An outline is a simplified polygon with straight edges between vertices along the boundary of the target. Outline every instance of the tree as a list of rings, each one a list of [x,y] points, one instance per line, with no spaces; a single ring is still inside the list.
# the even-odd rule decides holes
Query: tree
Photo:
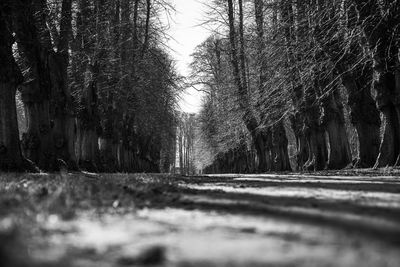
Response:
[[[14,39],[10,29],[12,29],[11,6],[13,1],[2,1],[0,5],[0,61],[2,65],[0,68],[0,171],[23,171],[28,169],[28,163],[22,155],[20,146],[15,97],[17,88],[23,81],[22,74],[13,56],[12,45],[13,47]]]
[[[400,148],[400,114],[399,103],[397,102],[400,92],[399,80],[400,74],[398,70],[399,62],[399,31],[398,26],[400,22],[400,5],[399,1],[379,1],[373,0],[365,1],[353,0],[352,3],[356,6],[368,43],[371,55],[373,59],[374,77],[373,86],[377,94],[375,102],[383,117],[383,125],[384,131],[377,160],[375,166],[376,167],[392,166],[398,163]]]
[[[15,1],[13,11],[14,27],[18,44],[19,51],[23,56],[25,62],[28,67],[28,73],[24,83],[21,87],[21,94],[24,104],[27,116],[27,132],[23,135],[22,146],[26,157],[35,162],[40,169],[47,170],[56,170],[56,157],[54,147],[54,136],[51,129],[50,109],[51,101],[51,84],[48,60],[49,52],[52,50],[50,36],[48,30],[45,26],[44,0],[33,2],[26,0]]]
[[[229,37],[231,48],[231,60],[233,72],[233,76],[235,80],[240,109],[243,111],[243,120],[252,137],[255,148],[256,149],[259,161],[259,171],[266,171],[267,165],[267,160],[265,152],[266,146],[266,140],[268,137],[258,129],[259,123],[252,110],[247,84],[246,77],[244,33],[243,8],[243,2],[239,0],[238,4],[239,8],[239,16],[238,43],[237,40],[235,27],[234,8],[232,0],[228,0],[229,35]],[[280,155],[280,150],[279,148],[275,154]],[[239,44],[239,48],[237,48],[237,44]]]
[[[346,117],[344,99],[349,99],[352,121],[358,132],[360,149],[358,166],[362,164],[371,166],[371,158],[375,157],[379,118],[372,104],[368,83],[369,63],[361,47],[361,39],[357,36],[349,36],[349,32],[357,32],[358,26],[352,25],[348,15],[351,10],[343,1],[269,1],[253,0],[253,10],[244,1],[228,1],[227,7],[223,8],[220,1],[213,1],[212,10],[219,16],[227,11],[228,19],[217,20],[210,18],[214,23],[227,27],[229,35],[232,74],[227,79],[233,81],[236,88],[237,107],[242,113],[243,122],[251,136],[259,159],[267,166],[264,170],[288,170],[289,163],[287,154],[296,147],[298,168],[315,170],[344,168],[353,164],[348,135],[349,119]],[[205,84],[211,94],[206,107],[222,115],[220,108],[212,104],[215,100],[220,105],[225,105],[215,97],[221,86],[226,87],[231,84],[222,80],[212,79],[210,84]],[[232,156],[218,156],[220,164]],[[223,124],[215,122],[216,133]],[[292,130],[296,139],[287,140]],[[367,137],[363,133],[369,129],[373,134]],[[216,63],[199,61],[210,67]],[[239,148],[241,142],[235,142],[231,147]],[[370,115],[363,116],[359,113],[368,110]],[[361,99],[362,103],[355,103],[355,99]],[[232,123],[228,117],[222,117]],[[342,90],[344,84],[347,91]],[[204,129],[212,130],[212,126]],[[254,23],[248,18],[254,18]]]
[[[26,156],[33,161],[43,170],[55,170],[57,166],[56,159],[61,159],[68,163],[70,169],[77,169],[74,145],[74,116],[71,112],[71,96],[68,84],[67,69],[69,62],[68,51],[71,32],[71,0],[63,0],[62,5],[60,28],[59,32],[53,31],[53,39],[48,28],[47,4],[44,0],[32,2],[32,1],[21,0],[15,2],[13,13],[15,29],[19,49],[24,59],[28,74],[21,90],[22,98],[27,112],[28,130],[23,139],[23,146]]]
[[[265,145],[264,149],[265,159],[267,166],[267,170],[282,171],[286,171],[291,170],[287,148],[288,144],[284,126],[284,118],[271,118],[270,114],[266,114],[266,112],[261,112],[261,123],[267,126],[263,134]],[[254,4],[257,38],[257,48],[259,71],[258,91],[260,96],[265,94],[264,90],[269,90],[264,86],[267,82],[267,60],[265,56],[266,46],[264,36],[264,4],[262,0],[254,0]],[[258,106],[262,105],[261,101],[259,101]],[[272,119],[272,121],[276,120],[270,127]],[[271,27],[276,28],[276,24]]]
[[[370,60],[362,60],[365,58],[360,38],[360,29],[356,11],[354,6],[348,3],[344,11],[340,11],[341,1],[331,2],[328,4],[325,0],[325,7],[321,13],[319,26],[316,30],[316,38],[323,50],[329,58],[334,67],[334,74],[340,76],[343,85],[346,89],[348,94],[348,102],[351,112],[351,120],[357,131],[359,143],[359,149],[358,160],[356,164],[357,167],[373,167],[379,152],[380,126],[380,117],[371,94],[373,74]]]
[[[14,89],[7,90],[6,100],[15,107],[15,89],[21,83],[21,98],[24,104],[27,129],[23,136],[24,155],[35,163],[43,170],[52,171],[57,169],[59,160],[65,161],[71,171],[79,168],[91,171],[159,171],[162,151],[166,151],[169,155],[163,165],[171,164],[171,140],[175,139],[176,121],[176,108],[179,77],[176,73],[170,57],[161,47],[163,25],[154,18],[161,15],[161,8],[169,9],[169,3],[162,1],[79,0],[75,6],[72,0],[55,1],[51,0],[19,0],[5,3],[1,10],[12,11],[12,16],[3,16],[7,26],[3,31],[6,38],[2,44],[5,49],[2,57],[10,63],[9,70],[4,69],[4,74],[1,78]],[[10,131],[16,138],[8,140],[9,130],[4,136],[2,142],[11,142],[14,147],[18,144],[18,134],[10,123],[16,118],[15,109],[7,107],[3,117],[12,119],[4,122],[10,125]],[[15,155],[8,155],[6,161],[12,156],[19,167],[18,149],[15,149]],[[19,47],[12,48],[14,33]],[[24,78],[15,66],[16,62],[23,71]],[[13,95],[13,102],[8,100]]]

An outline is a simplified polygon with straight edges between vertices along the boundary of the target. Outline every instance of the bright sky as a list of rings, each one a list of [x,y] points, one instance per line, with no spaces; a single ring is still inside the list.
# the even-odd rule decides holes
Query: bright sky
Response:
[[[176,14],[171,22],[171,28],[169,33],[172,37],[168,44],[173,51],[173,56],[177,63],[178,70],[181,75],[185,75],[189,74],[189,65],[191,62],[191,56],[196,46],[203,42],[208,36],[210,32],[202,26],[198,26],[203,20],[205,7],[203,3],[210,0],[172,0],[172,2],[175,6],[176,10]],[[182,100],[180,102],[181,109],[186,112],[194,113],[200,111],[201,98],[201,94],[190,87],[182,96]]]

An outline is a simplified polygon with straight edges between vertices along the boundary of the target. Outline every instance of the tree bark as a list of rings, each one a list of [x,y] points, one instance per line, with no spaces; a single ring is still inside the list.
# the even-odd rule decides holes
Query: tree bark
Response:
[[[323,170],[327,168],[327,150],[325,138],[325,130],[318,126],[312,129],[311,129],[307,136],[308,139],[309,149],[308,153],[309,157],[308,161],[305,163],[304,168],[307,170],[312,170],[316,171]]]
[[[62,15],[58,46],[58,51],[54,52],[49,30],[46,23],[47,3],[43,0],[31,2],[25,0],[18,0],[15,9],[15,26],[19,46],[30,68],[29,79],[25,84],[21,93],[26,109],[28,120],[28,130],[24,139],[24,149],[28,157],[37,162],[39,167],[45,170],[53,170],[57,169],[56,159],[61,159],[67,162],[69,169],[77,170],[74,145],[74,119],[71,106],[71,97],[68,84],[67,69],[69,63],[68,52],[68,42],[71,30],[71,0],[64,0],[62,6]]]
[[[36,11],[40,10],[42,2],[38,2],[32,3],[26,0],[17,0],[14,5],[13,13],[14,25],[19,48],[27,62],[29,69],[27,80],[21,87],[21,98],[24,103],[27,122],[27,132],[23,134],[22,147],[26,157],[36,163],[40,169],[49,171],[56,170],[57,166],[54,148],[54,140],[51,128],[50,111],[51,87],[50,77],[48,67],[49,46],[45,47],[41,44],[45,42],[48,44],[50,40],[44,29],[37,28],[44,23],[43,10],[38,13]]]
[[[327,168],[328,153],[327,148],[325,137],[325,128],[322,124],[321,119],[321,108],[316,98],[317,93],[312,86],[305,89],[304,102],[304,108],[303,112],[305,120],[304,124],[305,126],[305,134],[309,148],[308,153],[309,158],[305,164],[305,169],[310,170],[322,170]]]
[[[262,102],[264,91],[264,86],[267,80],[267,66],[265,58],[265,53],[266,47],[264,37],[264,4],[262,0],[254,0],[254,5],[255,15],[257,30],[257,51],[258,77],[258,101],[257,105],[259,109],[263,110],[264,106]],[[261,164],[260,171],[269,171],[273,169],[273,156],[271,156],[272,152],[272,132],[275,130],[270,130],[268,126],[263,129],[259,129],[258,133],[260,141],[258,154],[261,156],[260,159]],[[261,123],[265,125],[269,125],[270,123],[266,115],[261,110]]]
[[[108,105],[107,111],[105,113],[105,120],[102,133],[100,140],[100,148],[101,160],[102,164],[108,172],[114,172],[118,170],[118,156],[117,147],[120,139],[119,137],[119,133],[116,128],[116,110],[112,105]],[[107,100],[109,103],[113,103],[112,97]]]
[[[280,8],[284,32],[287,60],[286,64],[289,72],[288,74],[292,88],[291,89],[290,94],[293,106],[293,113],[291,119],[294,132],[296,137],[297,145],[297,164],[299,169],[310,168],[309,164],[313,165],[315,161],[319,162],[319,159],[313,160],[315,159],[314,155],[310,155],[311,152],[316,150],[315,144],[311,147],[310,138],[311,134],[304,132],[311,127],[307,124],[309,120],[306,113],[307,109],[303,108],[307,106],[306,102],[305,93],[312,89],[305,87],[301,78],[302,74],[298,66],[299,60],[303,55],[293,49],[296,44],[305,40],[305,38],[309,32],[308,22],[305,22],[306,12],[306,7],[309,1],[300,0],[296,0],[296,8],[298,11],[297,22],[295,19],[292,1],[285,1],[281,3]],[[319,114],[319,109],[313,110]],[[295,23],[298,27],[295,32]],[[310,104],[313,105],[312,101]]]
[[[88,63],[84,79],[85,79],[84,87],[80,101],[80,111],[78,114],[77,126],[78,138],[78,154],[78,163],[81,168],[88,171],[96,172],[103,169],[100,160],[100,154],[98,141],[99,141],[99,129],[100,127],[98,109],[97,83],[98,71],[98,66],[93,66]]]
[[[11,30],[10,3],[9,1],[0,2],[0,62],[2,62],[0,69],[0,171],[19,171],[30,170],[28,163],[22,155],[19,138],[17,115],[15,97],[17,86],[21,84],[23,80],[22,74],[15,61],[12,51],[12,46],[14,42]]]
[[[353,0],[358,10],[359,16],[363,23],[363,28],[368,41],[369,48],[372,53],[374,64],[374,78],[373,87],[376,91],[376,104],[383,117],[383,129],[384,131],[377,160],[374,167],[382,167],[395,165],[400,153],[400,93],[400,73],[398,69],[399,63],[399,46],[398,42],[393,42],[393,36],[398,36],[399,32],[398,25],[400,22],[400,8],[398,2],[391,6],[385,12],[385,17],[382,16],[380,1],[374,0],[367,1]],[[394,34],[393,29],[396,31]]]
[[[239,0],[239,52],[237,48],[235,25],[233,2],[232,0],[228,0],[229,31],[229,35],[231,50],[231,61],[239,100],[239,106],[243,113],[242,119],[246,126],[252,137],[253,143],[256,149],[259,162],[258,165],[258,171],[262,172],[266,171],[265,144],[262,134],[258,131],[258,122],[252,110],[248,93],[246,77],[244,51],[243,22],[243,5],[242,0]]]
[[[98,97],[98,81],[100,73],[100,64],[102,52],[99,47],[98,41],[88,34],[86,30],[91,26],[89,20],[91,11],[86,0],[79,1],[77,17],[77,33],[72,46],[72,60],[73,72],[72,76],[75,84],[82,86],[74,89],[79,96],[79,108],[77,114],[77,124],[76,152],[78,164],[81,169],[92,172],[105,171],[100,159],[99,140],[99,134],[101,133]],[[95,30],[98,36],[102,34],[100,14],[104,9],[100,1],[97,4],[96,26]],[[84,51],[84,57],[80,51]]]
[[[295,111],[293,115],[290,118],[293,130],[296,138],[297,152],[296,157],[297,169],[299,170],[303,170],[304,166],[307,161],[309,157],[308,152],[308,146],[307,139],[304,133],[303,120],[303,116],[297,111]]]
[[[51,51],[49,55],[48,65],[49,65],[48,69],[50,73],[51,89],[51,116],[53,123],[52,129],[54,138],[55,152],[57,158],[60,158],[66,162],[70,170],[79,170],[75,154],[75,115],[72,103],[70,87],[68,83],[69,47],[69,43],[72,36],[72,27],[71,23],[72,17],[72,0],[63,0],[62,5],[59,39],[56,52]]]
[[[369,62],[361,66],[357,66],[350,72],[349,67],[345,68],[346,65],[354,64],[363,53],[363,48],[361,47],[360,40],[356,40],[351,43],[347,53],[338,60],[334,57],[336,63],[337,71],[342,74],[342,82],[347,90],[349,98],[348,103],[351,110],[351,120],[357,131],[359,143],[359,151],[358,160],[353,167],[373,167],[379,154],[380,140],[380,128],[381,122],[379,112],[371,95],[373,73],[372,64]],[[356,8],[352,5],[348,7],[348,14],[347,25],[351,30],[359,26],[358,16]]]
[[[342,74],[342,81],[348,93],[349,97],[348,104],[351,110],[350,114],[352,123],[355,127],[358,135],[359,145],[359,152],[358,159],[354,167],[364,168],[373,167],[379,154],[380,140],[380,116],[370,92],[372,84],[371,85],[372,77],[372,70],[365,69],[353,71],[354,75],[346,73]]]
[[[349,165],[352,161],[350,147],[346,130],[344,115],[343,111],[343,107],[341,103],[340,96],[335,85],[332,92],[330,92],[324,104],[324,113],[322,120],[328,134],[329,143],[330,147],[328,158],[328,169],[340,169],[344,168]]]
[[[280,121],[274,126],[272,135],[273,153],[272,152],[273,156],[272,155],[273,161],[273,166],[274,164],[273,170],[278,172],[285,171],[291,171],[291,167],[289,159],[288,151],[287,146],[288,148],[288,141],[286,135],[285,128],[283,124],[284,123]]]
[[[338,23],[334,15],[339,8],[327,1],[321,1],[320,5],[324,6],[327,10],[332,9],[331,12],[324,12],[321,17],[320,27],[316,31],[315,37],[319,44],[334,66],[335,74],[341,76],[342,83],[346,89],[348,94],[348,102],[351,112],[351,120],[357,131],[359,142],[359,150],[358,159],[354,167],[373,167],[379,152],[380,126],[380,120],[379,113],[372,98],[371,93],[373,75],[372,68],[369,63],[355,65],[363,55],[363,51],[359,40],[351,37],[348,49],[341,47],[347,37],[343,34],[329,35],[325,33],[339,32]],[[354,7],[350,5],[345,7],[347,10],[347,27],[353,31],[359,26],[358,23],[357,13]]]

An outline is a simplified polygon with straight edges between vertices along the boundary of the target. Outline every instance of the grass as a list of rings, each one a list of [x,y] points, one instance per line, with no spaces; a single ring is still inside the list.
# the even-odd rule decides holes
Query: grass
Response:
[[[75,174],[62,177],[61,175],[55,174],[0,174],[0,266],[36,266],[29,259],[29,247],[35,238],[46,238],[42,226],[43,222],[52,218],[59,218],[64,221],[73,220],[81,212],[89,211],[97,214],[126,213],[149,206],[156,207],[162,207],[178,198],[176,191],[167,177],[141,174],[135,175],[114,174],[110,175],[89,176],[82,174]],[[59,266],[59,262],[54,265]]]

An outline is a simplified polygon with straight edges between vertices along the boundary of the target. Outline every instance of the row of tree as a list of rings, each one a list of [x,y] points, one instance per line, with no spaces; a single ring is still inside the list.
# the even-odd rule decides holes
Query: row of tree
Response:
[[[176,136],[177,115],[175,111],[178,89],[177,84],[178,76],[175,72],[173,62],[163,47],[165,28],[162,17],[164,11],[172,8],[166,1],[158,0],[1,0],[0,8],[0,171],[31,170],[36,167],[48,171],[56,170],[62,159],[73,170],[82,169],[92,171],[159,171],[162,156],[164,161],[175,161],[173,153]],[[16,106],[16,93],[18,89],[17,100],[22,100],[23,108],[19,117],[25,119],[25,128],[20,142]]]
[[[201,127],[202,145],[210,151],[214,159],[205,172],[244,172],[285,171],[293,169],[308,170],[338,169],[350,166],[359,167],[381,167],[398,165],[400,152],[400,66],[400,0],[234,0],[220,1],[214,0],[210,6],[210,22],[219,30],[198,47],[193,56],[191,86],[201,86],[207,93],[199,119]]]
[[[196,118],[195,114],[187,113],[182,112],[180,117],[178,126],[177,131],[177,149],[178,147],[177,155],[179,163],[179,173],[185,175],[191,175],[196,173],[196,169],[194,165],[194,161],[195,153],[194,154],[195,144]]]

